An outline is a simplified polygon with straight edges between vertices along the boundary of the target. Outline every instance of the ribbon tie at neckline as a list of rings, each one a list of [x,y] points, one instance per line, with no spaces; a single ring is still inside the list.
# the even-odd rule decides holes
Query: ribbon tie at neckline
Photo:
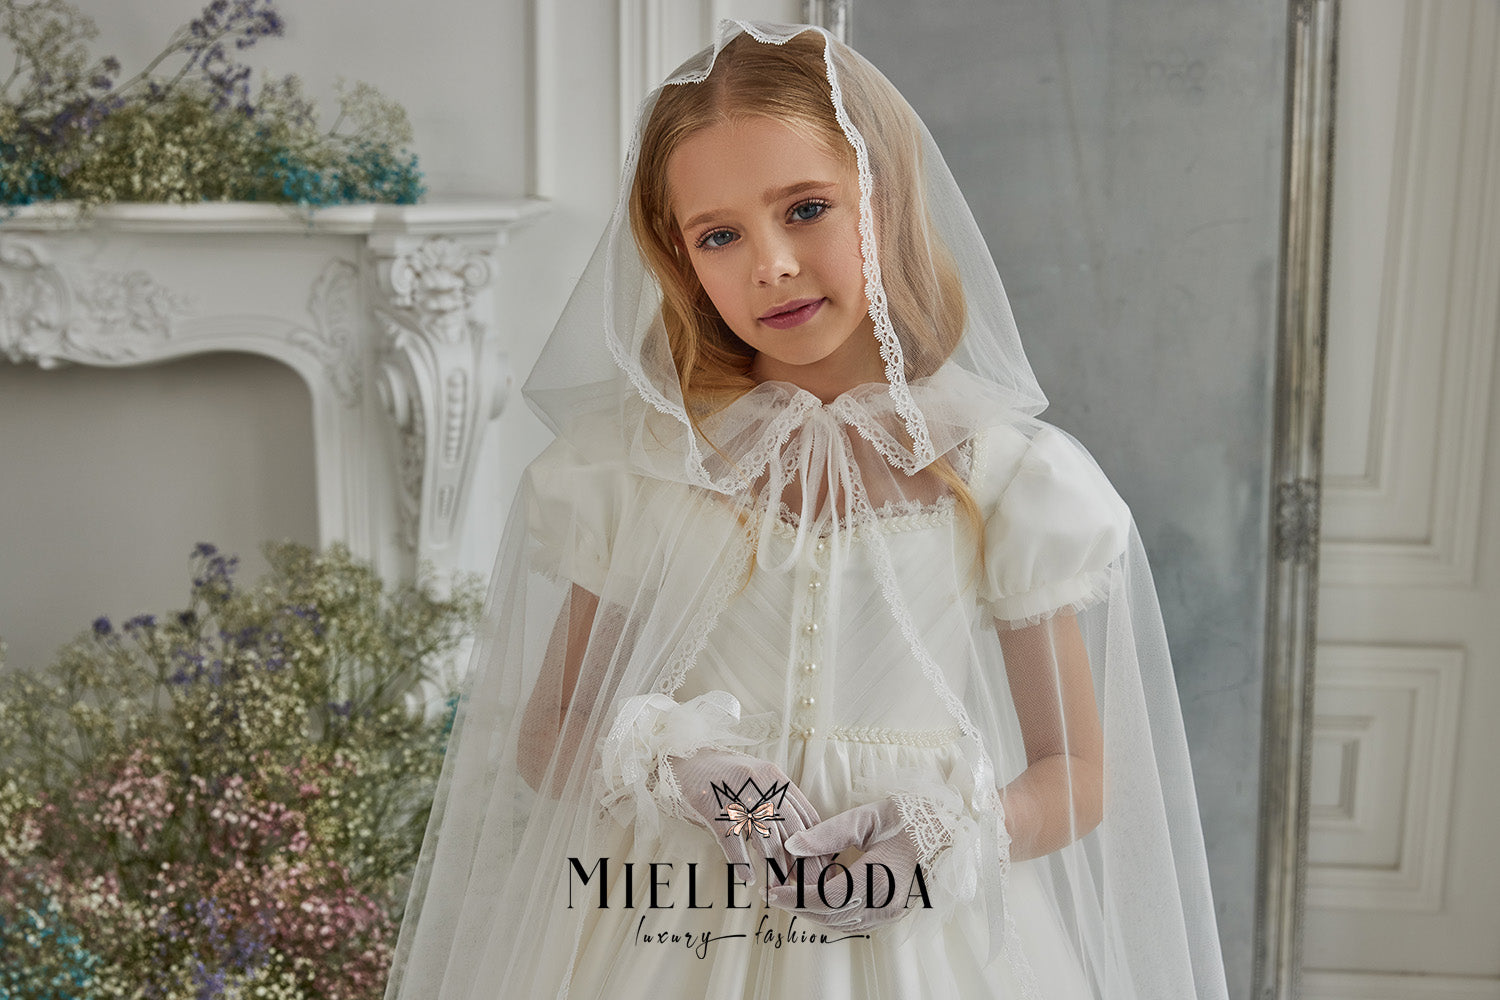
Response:
[[[787,445],[795,450],[795,461],[788,463],[783,456],[772,459],[768,466],[756,555],[757,566],[770,572],[786,572],[802,556],[809,535],[821,533],[825,522],[832,528],[840,520],[834,516],[835,498],[842,498],[842,523],[853,524],[855,512],[867,503],[855,475],[844,426],[858,428],[862,409],[846,394],[825,405],[811,393],[800,389],[789,402],[798,416]],[[785,558],[775,563],[768,562],[770,539],[780,516],[783,495],[795,480],[800,496],[795,535],[791,549]],[[813,470],[822,470],[822,482],[826,484],[826,501],[818,511],[819,481]],[[836,551],[843,543],[840,531],[829,531],[830,542]]]

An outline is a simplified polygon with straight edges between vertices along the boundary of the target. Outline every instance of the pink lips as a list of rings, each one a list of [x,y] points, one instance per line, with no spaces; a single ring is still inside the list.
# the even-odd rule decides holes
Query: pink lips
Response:
[[[800,325],[813,317],[819,310],[826,299],[822,298],[808,298],[810,299],[795,300],[781,305],[759,318],[759,322],[776,329],[787,329]]]

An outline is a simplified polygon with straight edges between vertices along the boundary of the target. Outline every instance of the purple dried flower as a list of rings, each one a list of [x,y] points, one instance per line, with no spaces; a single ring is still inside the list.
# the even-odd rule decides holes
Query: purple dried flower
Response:
[[[217,554],[218,550],[213,544],[206,542],[198,542],[194,548],[192,554],[195,557],[211,557]]]
[[[112,624],[107,616],[100,616],[94,620],[92,624],[93,630],[97,636],[106,636],[111,634],[113,630]]]
[[[149,614],[138,614],[127,621],[123,626],[124,630],[133,632],[139,629],[148,628],[153,628],[156,624],[156,616]]]
[[[235,930],[234,939],[229,952],[230,965],[240,969],[252,968],[264,963],[265,942],[261,936],[253,934],[250,928],[240,927]],[[260,921],[263,929],[267,922],[262,915]]]
[[[211,589],[213,593],[222,598],[233,592],[232,577],[238,566],[239,560],[237,556],[216,555],[206,558],[200,569],[200,574],[193,579],[194,590]],[[194,552],[201,558],[205,558],[206,552]],[[212,548],[213,553],[219,551]]]
[[[226,973],[222,970],[215,970],[210,972],[200,960],[195,966],[194,973],[194,979],[197,986],[196,1000],[219,1000],[223,997],[226,986]]]

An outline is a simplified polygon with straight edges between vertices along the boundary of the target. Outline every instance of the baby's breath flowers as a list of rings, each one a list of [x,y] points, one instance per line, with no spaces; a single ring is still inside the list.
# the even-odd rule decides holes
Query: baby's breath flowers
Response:
[[[252,96],[251,70],[234,56],[266,37],[283,35],[284,23],[272,0],[212,0],[194,20],[179,28],[143,70],[121,82],[121,64],[112,57],[92,60],[86,44],[99,33],[93,21],[64,0],[0,0],[0,31],[15,52],[8,75],[0,62],[0,206],[69,199],[85,207],[116,201],[191,202],[209,200],[292,202],[309,207],[360,201],[412,204],[425,194],[415,156],[405,149],[413,139],[405,110],[367,84],[339,85],[339,113],[332,127],[324,131],[298,77],[266,78]]]
[[[340,545],[320,554],[290,543],[266,548],[272,573],[248,590],[236,581],[237,560],[206,544],[197,546],[189,607],[166,615],[139,614],[119,624],[101,615],[42,672],[0,666],[0,998],[130,997],[145,1000],[257,997],[285,1000],[360,1000],[381,996],[409,872],[416,861],[454,705],[453,658],[478,614],[478,585],[462,581],[444,601],[410,586],[391,591]]]

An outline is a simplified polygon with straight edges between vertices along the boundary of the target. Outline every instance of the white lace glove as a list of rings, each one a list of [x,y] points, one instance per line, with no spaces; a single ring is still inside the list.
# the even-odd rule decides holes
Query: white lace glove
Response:
[[[773,858],[783,871],[790,872],[797,859],[786,849],[786,839],[818,825],[818,812],[777,764],[739,752],[702,749],[686,757],[670,756],[667,760],[683,802],[692,813],[692,819],[717,836],[728,862],[746,865],[753,883],[769,858]],[[817,872],[827,859],[812,858],[809,862]]]
[[[847,902],[835,897],[843,893],[843,879],[828,882],[828,906],[819,898],[815,884],[804,887],[802,908],[797,906],[798,887],[794,884],[772,887],[767,894],[769,903],[842,930],[863,932],[897,920],[923,905],[919,897],[907,898],[918,890],[913,871],[919,864],[933,908],[947,912],[955,903],[973,898],[978,884],[978,826],[968,815],[956,790],[936,788],[922,794],[898,794],[841,812],[809,830],[788,838],[786,849],[794,855],[832,855],[849,849],[864,852],[850,867],[856,892],[872,889],[870,900],[856,896]],[[864,882],[868,863],[871,883]]]

